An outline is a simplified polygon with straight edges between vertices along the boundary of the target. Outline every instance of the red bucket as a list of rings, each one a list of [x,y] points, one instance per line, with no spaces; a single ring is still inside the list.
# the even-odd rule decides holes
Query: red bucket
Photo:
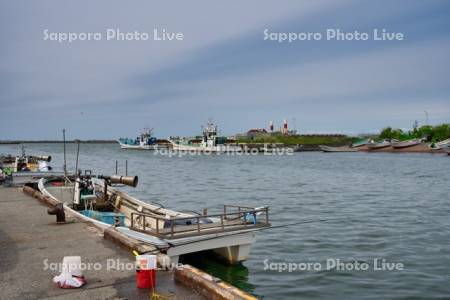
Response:
[[[151,269],[147,270],[137,270],[136,273],[136,278],[137,288],[143,289],[154,288],[156,285],[156,274],[155,269]]]
[[[155,255],[137,255],[136,258],[137,269],[136,274],[136,279],[137,287],[143,289],[154,288],[156,285],[156,276],[157,260]]]

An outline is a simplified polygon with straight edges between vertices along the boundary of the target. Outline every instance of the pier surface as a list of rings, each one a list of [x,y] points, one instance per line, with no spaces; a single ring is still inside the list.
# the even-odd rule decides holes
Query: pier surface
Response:
[[[19,188],[6,188],[0,187],[0,299],[150,299],[150,291],[137,289],[134,269],[118,270],[113,267],[108,271],[104,270],[109,259],[129,265],[134,263],[134,258],[130,252],[124,250],[112,242],[105,240],[101,232],[86,223],[75,221],[71,223],[60,225],[56,224],[54,216],[47,215],[47,207],[35,199],[26,195]],[[64,256],[81,256],[83,263],[100,263],[104,267],[100,270],[91,269],[82,271],[87,281],[87,285],[79,289],[60,289],[51,281],[55,275],[59,275],[59,271],[44,269],[52,263],[61,263]],[[175,295],[177,299],[203,299],[200,295],[174,282],[173,272],[157,271],[157,292],[163,296]]]

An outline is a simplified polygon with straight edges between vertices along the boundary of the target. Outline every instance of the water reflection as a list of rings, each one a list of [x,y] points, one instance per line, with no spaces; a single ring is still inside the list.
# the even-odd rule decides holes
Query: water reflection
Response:
[[[254,294],[255,286],[249,282],[249,269],[241,263],[233,265],[227,264],[224,262],[220,261],[220,259],[210,251],[205,251],[198,253],[185,255],[180,258],[180,262],[185,264],[189,264],[206,272],[212,274],[220,279],[252,294]]]

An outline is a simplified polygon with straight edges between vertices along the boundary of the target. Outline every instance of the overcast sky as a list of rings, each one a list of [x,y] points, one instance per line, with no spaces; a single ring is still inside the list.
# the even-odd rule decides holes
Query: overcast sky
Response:
[[[408,129],[416,119],[421,124],[425,123],[425,110],[429,113],[430,124],[450,122],[450,1],[427,1],[367,1],[210,1],[132,1],[10,1],[0,0],[0,139],[60,139],[62,127],[67,129],[69,138],[116,138],[120,136],[135,136],[144,127],[153,127],[158,137],[199,134],[201,125],[212,117],[225,135],[267,126],[272,119],[278,127],[284,118],[301,133],[357,133],[374,132],[387,125]],[[271,32],[324,32],[328,28],[372,33],[375,28],[405,34],[404,41],[315,41],[277,42],[264,39],[264,30]],[[106,32],[110,27],[125,32],[136,31],[153,33],[154,28],[184,34],[183,41],[106,41]],[[49,32],[101,32],[102,40],[63,42],[44,40],[44,32],[47,28]]]

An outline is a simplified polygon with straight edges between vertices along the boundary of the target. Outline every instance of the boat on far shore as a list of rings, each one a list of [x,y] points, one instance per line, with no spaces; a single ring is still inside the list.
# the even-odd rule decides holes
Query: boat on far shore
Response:
[[[370,144],[371,140],[370,139],[366,139],[358,142],[353,143],[351,147],[356,148],[362,147],[367,145]]]
[[[391,146],[392,142],[388,140],[384,140],[381,142],[375,142],[369,143],[368,142],[367,147],[369,150],[373,150],[382,149]]]
[[[422,143],[422,140],[420,139],[415,139],[411,140],[398,142],[391,143],[393,144],[391,146],[395,149],[400,149],[414,146],[418,145]]]
[[[433,143],[430,145],[430,149],[436,150],[445,149],[450,149],[450,139],[447,139],[445,140]]]
[[[347,146],[334,147],[323,145],[319,145],[319,148],[324,152],[357,152],[358,150],[359,149],[355,148]]]

